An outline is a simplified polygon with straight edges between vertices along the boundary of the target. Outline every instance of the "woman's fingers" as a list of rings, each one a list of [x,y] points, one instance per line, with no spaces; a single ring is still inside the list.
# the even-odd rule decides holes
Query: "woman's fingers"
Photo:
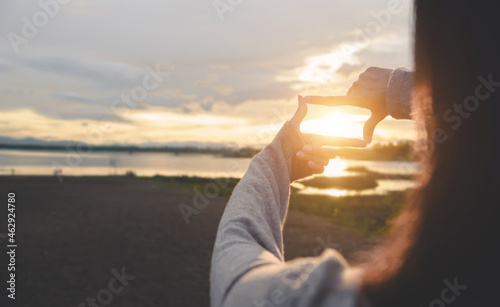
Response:
[[[366,141],[367,145],[371,143],[373,136],[375,128],[378,124],[380,122],[388,116],[386,114],[382,114],[372,113],[371,117],[368,119],[364,126],[363,130],[364,140]]]
[[[298,151],[297,154],[297,158],[300,160],[307,161],[311,161],[319,165],[326,166],[328,165],[329,161],[329,159],[323,158],[318,156],[312,155],[307,154],[302,151]]]
[[[366,104],[364,103],[364,99],[350,95],[346,96],[305,96],[304,99],[307,103],[311,104],[327,106],[352,106],[365,108]]]
[[[298,96],[298,108],[296,112],[290,121],[291,124],[293,125],[298,129],[300,129],[300,124],[307,114],[307,104],[303,98],[302,96]]]
[[[366,147],[367,145],[366,141],[361,139],[353,138],[336,137],[332,136],[328,136],[313,134],[303,134],[304,141],[308,144],[327,146],[351,147]]]
[[[323,173],[325,169],[325,167],[312,161],[309,161],[308,164],[308,166],[313,172],[315,174]]]
[[[326,159],[331,159],[335,157],[335,150],[332,148],[323,147],[318,145],[305,145],[302,149],[301,151],[309,155],[316,156]]]

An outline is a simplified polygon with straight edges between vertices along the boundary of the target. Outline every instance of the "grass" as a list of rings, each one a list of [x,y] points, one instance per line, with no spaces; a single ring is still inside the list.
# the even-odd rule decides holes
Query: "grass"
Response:
[[[401,211],[406,199],[407,191],[403,191],[391,192],[385,195],[363,195],[355,196],[333,197],[326,195],[308,195],[298,194],[296,189],[292,189],[289,210],[321,218],[334,224],[358,229],[367,234],[383,234],[387,232],[391,222]],[[208,184],[216,184],[219,188],[218,196],[227,198],[229,199],[234,188],[239,181],[237,178],[210,178],[179,176],[155,176],[147,179],[163,183],[170,188],[191,191],[197,190],[203,192],[205,188]],[[320,177],[323,183],[331,181],[324,178]],[[355,176],[360,180],[361,177]]]
[[[295,193],[291,195],[289,210],[318,217],[334,224],[350,227],[360,230],[367,234],[382,234],[386,233],[390,226],[390,222],[400,213],[406,200],[407,191],[398,191],[396,192],[390,192],[385,195],[367,195],[336,197],[332,197],[327,195],[303,195]]]
[[[152,180],[163,183],[169,188],[180,189],[191,191],[197,190],[203,192],[207,186],[213,184],[217,185],[218,189],[218,196],[223,197],[229,198],[231,195],[234,188],[241,179],[235,178],[208,178],[200,177],[178,176],[161,176],[157,175],[153,177],[152,176]]]

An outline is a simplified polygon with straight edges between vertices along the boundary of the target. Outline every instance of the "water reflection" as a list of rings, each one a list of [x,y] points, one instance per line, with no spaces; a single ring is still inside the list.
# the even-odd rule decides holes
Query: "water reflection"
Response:
[[[64,176],[98,176],[123,175],[128,171],[132,171],[138,176],[152,176],[156,175],[173,176],[179,176],[183,175],[214,178],[219,177],[230,177],[241,178],[247,170],[251,160],[247,158],[224,158],[206,154],[182,154],[178,155],[167,153],[137,153],[131,154],[123,152],[103,152],[84,154],[78,159],[71,157],[65,152],[46,152],[6,150],[0,150],[0,175],[11,175],[14,168],[16,175],[54,175],[54,170],[61,168]],[[393,174],[413,174],[416,170],[416,164],[403,161],[360,161],[337,159],[333,159],[325,170],[324,176],[333,177],[360,176],[360,173],[349,171],[349,168],[362,166],[371,171]],[[321,189],[306,187],[298,183],[294,183],[294,187],[300,188],[302,194],[324,194],[334,196],[361,195],[382,194],[395,190],[403,190],[414,187],[413,181],[397,179],[392,180],[377,180],[378,185],[375,189],[357,190],[331,189]]]
[[[329,164],[325,169],[324,176],[333,177],[340,177],[349,176],[353,174],[344,170],[350,165],[344,160],[336,158],[337,159],[332,159]]]
[[[294,186],[300,190],[298,193],[308,195],[327,195],[335,197],[349,196],[366,195],[382,195],[387,193],[391,191],[403,191],[415,187],[415,182],[412,180],[377,180],[378,187],[372,189],[358,190],[334,189],[322,189],[307,187],[299,184]]]

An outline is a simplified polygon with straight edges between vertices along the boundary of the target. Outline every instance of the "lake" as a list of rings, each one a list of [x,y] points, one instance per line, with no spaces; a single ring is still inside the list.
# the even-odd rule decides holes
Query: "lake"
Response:
[[[206,154],[190,154],[152,153],[100,152],[78,155],[65,152],[8,150],[0,150],[0,175],[11,175],[13,171],[15,175],[54,175],[54,170],[61,169],[63,176],[96,176],[123,175],[128,171],[132,171],[138,176],[152,176],[156,175],[171,176],[181,176],[179,175],[206,177],[232,177],[241,178],[248,168],[251,158],[227,158]],[[334,177],[351,176],[356,174],[345,171],[350,167],[363,166],[370,170],[383,173],[398,174],[413,174],[416,170],[416,164],[412,162],[401,161],[365,161],[333,159],[323,175]],[[403,190],[414,186],[414,182],[410,180],[379,180],[377,188],[360,191],[331,189],[325,190],[310,188],[304,188],[300,193],[319,194],[326,194],[334,196],[377,194],[382,194],[392,190]],[[300,184],[295,185],[300,188]]]

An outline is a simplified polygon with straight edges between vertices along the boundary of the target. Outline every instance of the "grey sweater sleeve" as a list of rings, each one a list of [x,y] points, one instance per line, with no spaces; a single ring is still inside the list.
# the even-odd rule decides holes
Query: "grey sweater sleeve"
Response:
[[[410,71],[404,68],[398,68],[391,73],[387,88],[386,105],[389,115],[397,119],[411,119],[411,99],[413,84],[413,72]]]
[[[220,223],[213,252],[210,278],[211,306],[281,306],[354,306],[356,299],[356,285],[359,273],[349,268],[342,256],[333,250],[327,250],[320,257],[300,259],[284,263],[282,232],[288,205],[290,190],[290,180],[293,176],[296,152],[303,146],[301,135],[291,124],[287,122],[270,145],[265,148],[253,159],[247,172],[235,189],[228,203]]]

